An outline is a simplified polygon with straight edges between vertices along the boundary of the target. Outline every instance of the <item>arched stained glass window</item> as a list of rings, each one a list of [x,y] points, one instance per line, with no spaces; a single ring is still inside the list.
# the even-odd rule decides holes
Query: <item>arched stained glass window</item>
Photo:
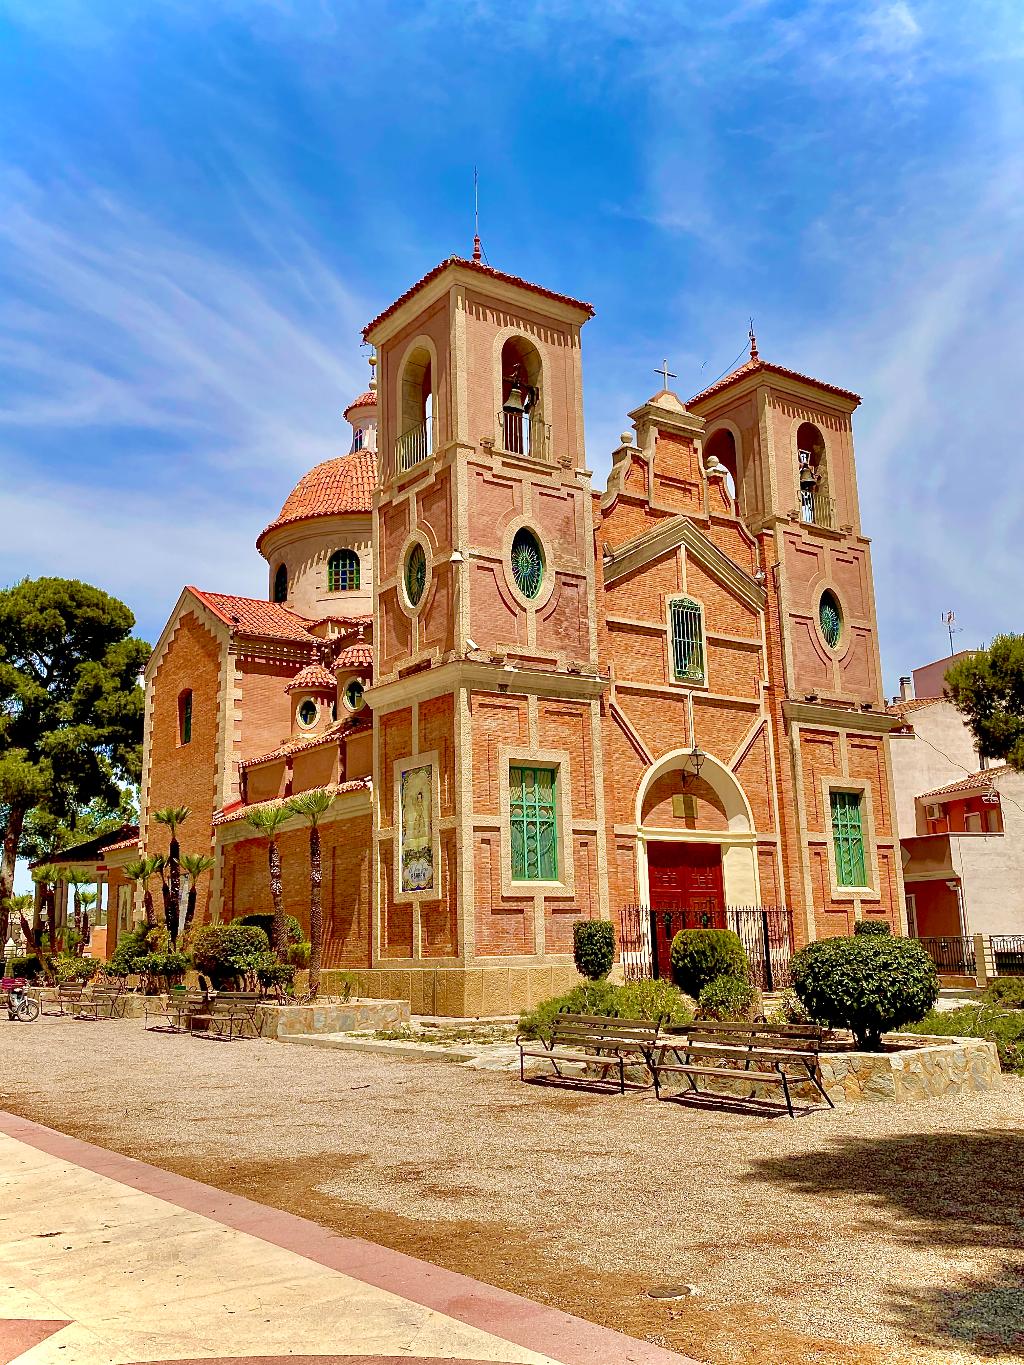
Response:
[[[527,528],[521,528],[514,537],[511,549],[511,567],[514,580],[520,592],[528,599],[535,599],[540,592],[544,576],[544,562],[543,553],[539,541]]]
[[[275,573],[273,591],[273,601],[276,603],[286,603],[288,595],[288,574],[286,564],[281,564]]]
[[[357,554],[349,549],[339,549],[332,554],[328,562],[327,585],[328,591],[334,592],[358,589],[360,585],[360,562]]]
[[[830,648],[834,649],[838,646],[842,632],[842,613],[838,600],[833,592],[827,590],[822,594],[819,604],[819,621],[822,633]]]
[[[417,541],[411,547],[407,555],[404,575],[407,598],[410,605],[416,607],[421,600],[425,587],[427,570],[426,555],[422,544]]]

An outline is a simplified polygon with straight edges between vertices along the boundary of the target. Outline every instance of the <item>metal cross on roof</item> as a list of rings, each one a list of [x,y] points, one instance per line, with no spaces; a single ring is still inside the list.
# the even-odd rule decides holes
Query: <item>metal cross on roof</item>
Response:
[[[669,370],[667,359],[664,359],[662,368],[656,368],[655,372],[661,375],[663,379],[663,385],[664,389],[668,389],[668,380],[677,376]]]

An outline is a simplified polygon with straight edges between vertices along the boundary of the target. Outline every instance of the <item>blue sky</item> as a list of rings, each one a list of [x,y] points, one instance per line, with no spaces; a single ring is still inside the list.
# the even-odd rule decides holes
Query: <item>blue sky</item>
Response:
[[[337,0],[0,0],[0,582],[50,572],[89,579],[130,602],[152,641],[184,582],[260,596],[266,578],[252,541],[305,468],[346,448],[341,410],[367,377],[360,326],[439,259],[472,245],[472,165],[480,165],[482,232],[490,263],[594,302],[598,315],[584,333],[589,462],[603,480],[625,413],[658,387],[653,370],[667,354],[686,398],[739,354],[752,313],[763,356],[860,391],[856,430],[864,528],[872,538],[886,682],[943,652],[942,611],[956,608],[963,646],[1020,626],[1024,500],[1017,411],[1024,380],[1024,7],[1016,0],[929,3],[925,0],[652,0],[366,3]]]

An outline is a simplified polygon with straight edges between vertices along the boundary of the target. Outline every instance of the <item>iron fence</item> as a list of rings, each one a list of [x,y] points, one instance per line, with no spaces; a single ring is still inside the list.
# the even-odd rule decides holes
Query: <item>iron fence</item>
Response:
[[[996,974],[1002,976],[1024,976],[1024,935],[990,936],[989,943]]]
[[[787,908],[759,906],[726,906],[702,908],[684,908],[629,906],[619,910],[619,941],[621,962],[626,981],[671,977],[670,946],[674,935],[684,929],[705,928],[731,929],[741,938],[750,963],[752,979],[761,990],[773,991],[791,984],[790,964],[794,947],[792,914]]]
[[[433,451],[432,417],[427,417],[425,421],[402,434],[396,441],[396,464],[399,472],[405,472],[427,458]]]
[[[929,937],[918,938],[918,941],[932,959],[940,974],[974,976],[976,971],[974,940],[970,937],[954,936]]]

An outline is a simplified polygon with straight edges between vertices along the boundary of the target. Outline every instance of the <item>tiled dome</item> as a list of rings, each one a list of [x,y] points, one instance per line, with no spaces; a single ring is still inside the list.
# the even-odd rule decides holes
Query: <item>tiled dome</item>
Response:
[[[285,689],[288,693],[298,690],[319,693],[330,693],[335,691],[337,687],[337,679],[333,672],[320,663],[314,663],[304,667],[292,680]]]
[[[347,419],[351,413],[359,409],[363,409],[376,408],[377,398],[376,393],[369,390],[361,394],[348,405],[344,412],[343,416]]]
[[[372,509],[372,495],[376,480],[375,456],[366,450],[353,452],[317,465],[302,478],[287,498],[278,517],[263,531],[257,541],[257,550],[261,549],[262,542],[271,531],[288,524],[321,517],[363,513],[369,515]]]

